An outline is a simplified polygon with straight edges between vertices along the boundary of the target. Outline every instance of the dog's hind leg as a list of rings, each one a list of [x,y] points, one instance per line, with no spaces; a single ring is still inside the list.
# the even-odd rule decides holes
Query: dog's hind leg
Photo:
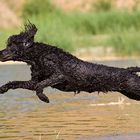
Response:
[[[63,76],[61,75],[57,76],[59,75],[55,75],[51,76],[51,77],[52,78],[44,80],[37,84],[36,89],[36,94],[40,100],[45,102],[48,103],[49,103],[49,99],[44,93],[43,95],[43,90],[44,88],[49,86],[53,86],[62,82],[63,80]]]

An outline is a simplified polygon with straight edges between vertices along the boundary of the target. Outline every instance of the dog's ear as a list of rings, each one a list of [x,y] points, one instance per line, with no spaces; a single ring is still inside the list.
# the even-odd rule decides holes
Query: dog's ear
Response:
[[[20,37],[21,35],[23,39],[22,40],[24,48],[26,49],[32,46],[32,45],[34,41],[34,37],[37,31],[37,27],[33,24],[29,22],[28,24],[25,24],[25,31],[20,33]]]
[[[37,31],[37,27],[33,24],[29,22],[28,24],[25,24],[25,33],[27,33],[29,37],[34,37],[34,35],[35,35]]]

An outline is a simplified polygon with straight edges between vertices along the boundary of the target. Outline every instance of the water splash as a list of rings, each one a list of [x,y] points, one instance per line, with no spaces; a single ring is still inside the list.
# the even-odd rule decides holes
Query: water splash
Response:
[[[120,105],[131,105],[131,103],[125,102],[125,98],[123,97],[119,97],[117,102],[113,102],[105,103],[91,104],[89,105],[92,106],[107,106]]]

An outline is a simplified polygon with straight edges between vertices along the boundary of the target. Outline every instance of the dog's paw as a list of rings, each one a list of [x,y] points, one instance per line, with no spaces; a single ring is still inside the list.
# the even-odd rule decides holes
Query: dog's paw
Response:
[[[38,98],[42,101],[48,103],[49,103],[49,99],[45,94],[41,93],[42,94],[37,94]]]
[[[2,94],[8,91],[8,89],[2,86],[1,88],[0,86],[0,94]]]

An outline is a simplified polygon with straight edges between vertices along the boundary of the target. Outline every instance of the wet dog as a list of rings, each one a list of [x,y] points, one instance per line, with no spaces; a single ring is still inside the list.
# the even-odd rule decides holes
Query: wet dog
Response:
[[[25,30],[19,34],[10,36],[7,41],[7,46],[5,50],[0,51],[0,61],[4,62],[9,60],[26,62],[27,64],[31,65],[31,80],[27,81],[13,81],[6,84],[0,87],[0,93],[2,94],[6,92],[10,89],[14,89],[21,88],[36,91],[36,95],[43,101],[49,103],[48,97],[43,93],[43,89],[49,86],[58,89],[62,91],[69,92],[74,91],[72,92],[78,93],[82,91],[89,92],[89,93],[97,91],[100,92],[106,92],[111,91],[115,92],[117,91],[132,99],[136,100],[140,100],[140,78],[137,74],[140,70],[140,68],[136,67],[124,68],[118,68],[86,62],[79,59],[69,53],[64,51],[61,49],[54,46],[42,43],[36,42],[34,41],[34,37],[37,31],[36,25],[30,23],[25,26]]]

